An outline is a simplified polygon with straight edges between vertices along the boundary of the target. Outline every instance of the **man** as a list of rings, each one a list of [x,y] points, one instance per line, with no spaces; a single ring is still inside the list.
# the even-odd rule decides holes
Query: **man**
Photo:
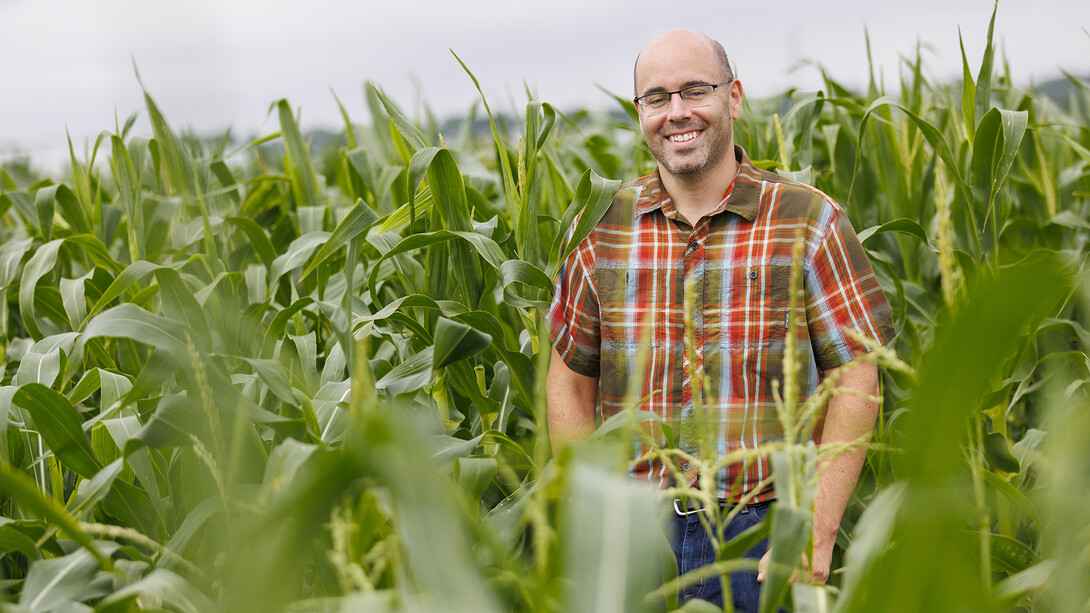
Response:
[[[783,438],[775,407],[773,381],[782,387],[784,342],[788,329],[788,290],[793,246],[800,228],[806,243],[803,266],[804,304],[799,304],[797,335],[800,358],[800,399],[809,395],[829,371],[844,365],[839,386],[859,393],[834,395],[814,436],[822,442],[853,441],[870,435],[878,409],[866,396],[877,393],[877,366],[858,358],[868,351],[849,331],[883,344],[894,335],[890,308],[847,218],[837,204],[815,189],[756,168],[734,142],[732,125],[742,111],[743,88],[734,77],[722,46],[700,33],[674,29],[652,40],[638,56],[634,71],[635,101],[643,134],[659,165],[653,174],[625,184],[602,220],[562,266],[549,316],[554,352],[548,378],[549,427],[555,450],[594,431],[599,397],[603,419],[621,411],[631,385],[642,409],[656,413],[674,426],[678,448],[695,456],[702,448],[694,423],[709,427],[717,456],[753,449]],[[839,524],[866,455],[861,447],[823,465],[815,504],[814,551],[809,567],[811,580],[826,581]],[[763,519],[775,492],[767,456],[733,465],[717,475],[717,493],[723,506],[745,502],[726,538]],[[714,561],[714,551],[689,502],[677,505],[673,542],[681,574]],[[752,573],[735,573],[730,580],[737,610],[756,610],[760,578]],[[678,486],[663,460],[634,461],[630,474],[654,487]],[[682,597],[721,601],[721,585],[712,579],[684,591]],[[651,423],[646,438],[654,447],[667,444],[661,427]],[[695,469],[682,460],[673,470],[691,485],[695,484]],[[695,332],[692,350],[685,349],[685,318]],[[768,566],[764,544],[748,554]],[[692,377],[700,377],[699,396],[694,399]],[[686,290],[693,311],[684,313]]]

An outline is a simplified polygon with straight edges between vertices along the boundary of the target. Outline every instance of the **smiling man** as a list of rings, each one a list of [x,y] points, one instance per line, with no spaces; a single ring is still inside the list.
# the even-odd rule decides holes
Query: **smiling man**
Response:
[[[548,380],[549,426],[555,450],[594,431],[598,404],[604,420],[626,408],[626,397],[672,424],[673,440],[653,421],[634,446],[631,477],[657,489],[697,484],[697,471],[681,456],[671,463],[646,453],[673,444],[690,457],[745,457],[716,474],[715,489],[721,506],[744,505],[724,532],[727,540],[763,520],[776,494],[765,445],[785,438],[775,409],[774,386],[782,390],[785,338],[791,333],[798,342],[800,400],[810,395],[831,370],[842,367],[838,385],[856,393],[835,394],[814,429],[818,442],[855,441],[870,435],[876,415],[877,370],[873,362],[857,359],[869,350],[855,335],[883,343],[894,336],[890,308],[844,211],[821,191],[756,168],[733,138],[733,123],[742,113],[743,87],[733,74],[722,46],[700,33],[674,29],[652,40],[637,57],[634,73],[636,105],[643,135],[658,164],[654,173],[625,184],[601,221],[561,267],[549,316],[554,352]],[[814,554],[809,563],[811,580],[826,580],[839,524],[866,454],[860,447],[823,465],[814,510]],[[699,518],[699,504],[675,499],[669,531],[681,574],[714,562],[716,550]],[[802,264],[805,295],[796,314],[799,325],[789,330],[789,283],[793,247],[800,233],[805,245]],[[732,573],[731,588],[736,611],[756,611],[760,578],[756,572]],[[722,603],[722,585],[716,577],[685,588],[680,597]],[[768,565],[765,543],[746,554]],[[688,348],[685,341],[686,318],[691,324],[695,343]]]

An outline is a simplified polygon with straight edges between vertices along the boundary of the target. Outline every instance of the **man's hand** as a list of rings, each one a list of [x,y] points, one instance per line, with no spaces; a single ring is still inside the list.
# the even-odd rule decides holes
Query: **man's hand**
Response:
[[[824,584],[828,579],[830,573],[831,561],[831,548],[828,552],[822,553],[815,549],[814,556],[814,563],[811,565],[804,554],[802,558],[802,566],[806,574],[806,582],[813,584]],[[766,573],[771,560],[771,547],[759,561],[757,581],[762,583],[765,579]],[[791,582],[796,582],[798,579],[797,573],[794,573],[791,578]]]

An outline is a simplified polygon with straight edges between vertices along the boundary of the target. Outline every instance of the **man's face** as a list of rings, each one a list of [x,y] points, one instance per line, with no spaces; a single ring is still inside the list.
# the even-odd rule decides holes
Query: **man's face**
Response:
[[[736,81],[715,89],[707,106],[693,108],[677,94],[673,94],[665,110],[640,110],[640,125],[647,144],[660,165],[661,170],[684,182],[696,180],[708,172],[717,172],[733,152],[732,121],[739,116],[742,94],[740,84]],[[636,70],[637,97],[654,92],[678,90],[692,85],[720,83],[728,78],[725,70],[712,48],[704,40],[679,34],[657,38],[641,54]]]

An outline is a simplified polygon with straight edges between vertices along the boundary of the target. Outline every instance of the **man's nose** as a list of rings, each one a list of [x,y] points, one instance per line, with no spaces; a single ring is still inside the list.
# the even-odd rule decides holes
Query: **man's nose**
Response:
[[[673,93],[668,102],[666,114],[668,120],[673,121],[688,118],[691,114],[691,109],[687,101],[685,101],[680,93]]]

